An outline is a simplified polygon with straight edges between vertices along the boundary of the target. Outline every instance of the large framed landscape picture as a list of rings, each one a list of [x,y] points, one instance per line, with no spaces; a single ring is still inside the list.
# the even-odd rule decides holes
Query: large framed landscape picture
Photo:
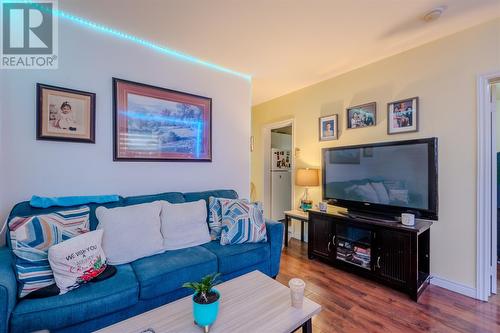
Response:
[[[204,97],[149,85],[113,78],[114,114],[114,161],[211,161],[212,157],[211,140],[211,98]]]

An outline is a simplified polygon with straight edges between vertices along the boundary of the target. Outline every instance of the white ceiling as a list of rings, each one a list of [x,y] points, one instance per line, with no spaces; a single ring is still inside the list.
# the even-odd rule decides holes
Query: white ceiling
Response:
[[[467,28],[500,16],[500,0],[171,0],[60,0],[59,5],[62,10],[117,29],[237,71],[253,75],[253,101],[255,105],[386,57]],[[438,21],[425,23],[419,18],[429,10],[438,5],[447,5],[448,9]]]

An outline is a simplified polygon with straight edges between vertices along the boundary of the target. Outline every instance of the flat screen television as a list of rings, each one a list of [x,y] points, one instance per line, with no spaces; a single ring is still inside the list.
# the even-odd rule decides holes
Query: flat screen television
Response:
[[[353,146],[326,148],[322,149],[322,173],[323,199],[333,205],[343,207],[351,211],[394,218],[404,212],[414,213],[419,218],[438,220],[438,142],[437,138],[377,143]]]

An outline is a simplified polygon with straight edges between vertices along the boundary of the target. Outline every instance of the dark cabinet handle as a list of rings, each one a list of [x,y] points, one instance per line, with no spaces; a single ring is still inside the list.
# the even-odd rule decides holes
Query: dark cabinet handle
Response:
[[[335,242],[336,236],[337,235],[333,235],[332,242],[334,246],[336,246]]]
[[[328,242],[328,247],[327,245],[328,251],[329,252],[331,252],[331,242]]]
[[[379,270],[381,268],[380,263],[381,256],[378,256],[377,259],[376,266]]]

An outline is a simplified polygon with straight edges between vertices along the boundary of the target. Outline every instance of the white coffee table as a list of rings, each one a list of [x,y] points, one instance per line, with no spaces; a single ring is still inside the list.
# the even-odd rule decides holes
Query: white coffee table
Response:
[[[322,310],[320,305],[304,297],[304,303],[301,309],[292,308],[289,288],[263,274],[258,271],[254,271],[216,286],[221,294],[219,314],[217,319],[210,329],[212,333],[262,332],[271,333],[290,333],[302,327],[303,332],[312,332],[311,318]],[[147,332],[164,333],[168,332],[183,333],[201,333],[203,329],[194,324],[192,313],[192,298],[189,296],[178,300],[108,327],[98,331],[102,333],[134,333]]]

